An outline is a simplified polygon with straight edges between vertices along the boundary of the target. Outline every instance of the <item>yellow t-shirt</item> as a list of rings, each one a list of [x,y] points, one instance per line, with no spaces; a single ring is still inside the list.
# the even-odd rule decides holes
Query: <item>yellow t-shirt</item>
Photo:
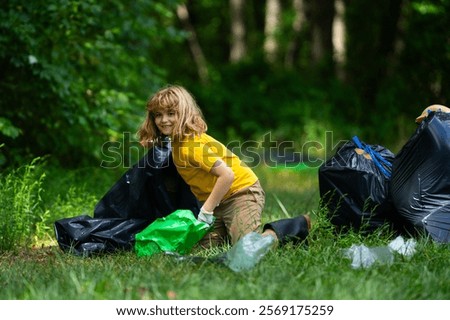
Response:
[[[172,142],[172,155],[174,163],[180,175],[190,187],[193,193],[199,201],[205,201],[211,192],[218,178],[209,172],[216,161],[221,159],[234,173],[234,180],[230,189],[226,194],[224,200],[236,192],[254,184],[258,179],[254,172],[232,152],[221,143],[205,133],[184,139],[184,141],[176,141]]]

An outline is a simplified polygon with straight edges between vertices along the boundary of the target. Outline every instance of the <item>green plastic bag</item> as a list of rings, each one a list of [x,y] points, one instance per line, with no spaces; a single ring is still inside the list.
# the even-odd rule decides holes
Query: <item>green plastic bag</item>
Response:
[[[204,237],[211,227],[208,224],[198,221],[190,210],[178,210],[165,217],[157,219],[143,230],[135,235],[135,250],[138,256],[150,256],[157,253],[164,252],[176,252],[180,254],[184,254],[189,253],[196,243]]]

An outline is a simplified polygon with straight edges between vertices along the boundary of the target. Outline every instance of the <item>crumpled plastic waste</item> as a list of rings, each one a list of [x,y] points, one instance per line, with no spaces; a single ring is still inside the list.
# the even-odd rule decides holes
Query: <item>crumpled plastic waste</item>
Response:
[[[225,264],[231,269],[236,272],[252,269],[268,252],[275,242],[275,238],[271,235],[267,236],[262,236],[260,233],[252,232],[247,234],[238,241],[227,253],[227,257]]]
[[[399,236],[388,244],[388,246],[391,250],[396,252],[404,256],[409,257],[413,256],[415,254],[417,242],[413,239],[412,238],[407,240],[406,242],[403,238],[404,237]]]
[[[356,269],[359,268],[367,268],[371,266],[375,263],[386,264],[390,264],[394,262],[394,252],[407,257],[411,257],[415,253],[416,241],[412,239],[405,240],[400,236],[390,242],[387,246],[379,247],[368,247],[364,245],[357,245],[353,244],[350,248],[344,250],[344,256],[353,260],[352,261],[351,266]]]
[[[249,270],[255,267],[258,262],[265,256],[277,240],[272,236],[262,236],[260,233],[252,232],[242,237],[238,242],[234,244],[232,248],[228,251],[212,257],[205,257],[186,255],[181,255],[175,252],[165,252],[166,255],[173,257],[176,261],[183,262],[190,262],[198,264],[209,262],[225,266],[236,272],[240,272]]]

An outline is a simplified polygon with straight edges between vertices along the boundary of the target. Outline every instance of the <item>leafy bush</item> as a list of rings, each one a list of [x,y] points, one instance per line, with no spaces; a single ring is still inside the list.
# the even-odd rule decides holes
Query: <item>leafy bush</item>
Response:
[[[99,158],[99,150],[102,142],[119,139],[123,131],[135,130],[140,122],[141,112],[148,91],[162,84],[165,71],[152,58],[166,42],[176,40],[178,33],[172,26],[174,1],[169,0],[156,2],[149,0],[133,2],[117,0],[107,2],[64,0],[38,0],[34,1],[10,0],[0,4],[0,67],[2,74],[0,81],[0,139],[5,142],[5,148],[1,150],[0,165],[16,165],[26,156],[55,155],[51,158],[66,166],[76,166]]]

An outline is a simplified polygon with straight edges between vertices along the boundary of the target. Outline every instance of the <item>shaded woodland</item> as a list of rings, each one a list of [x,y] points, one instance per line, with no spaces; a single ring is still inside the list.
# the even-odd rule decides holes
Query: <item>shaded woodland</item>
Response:
[[[134,161],[129,151],[139,149],[134,134],[145,113],[145,101],[154,91],[168,83],[182,84],[192,91],[204,112],[211,133],[225,141],[259,141],[269,133],[271,142],[293,141],[295,150],[311,140],[326,145],[327,133],[333,132],[333,142],[356,134],[369,143],[383,144],[396,151],[408,138],[415,128],[414,120],[426,106],[437,103],[448,105],[450,80],[450,0],[390,0],[368,1],[344,0],[234,0],[224,1],[202,0],[79,1],[71,0],[5,0],[0,5],[0,167],[14,166],[31,157],[44,156],[61,165],[73,167],[99,164],[113,147],[122,150],[122,161],[129,165]]]

